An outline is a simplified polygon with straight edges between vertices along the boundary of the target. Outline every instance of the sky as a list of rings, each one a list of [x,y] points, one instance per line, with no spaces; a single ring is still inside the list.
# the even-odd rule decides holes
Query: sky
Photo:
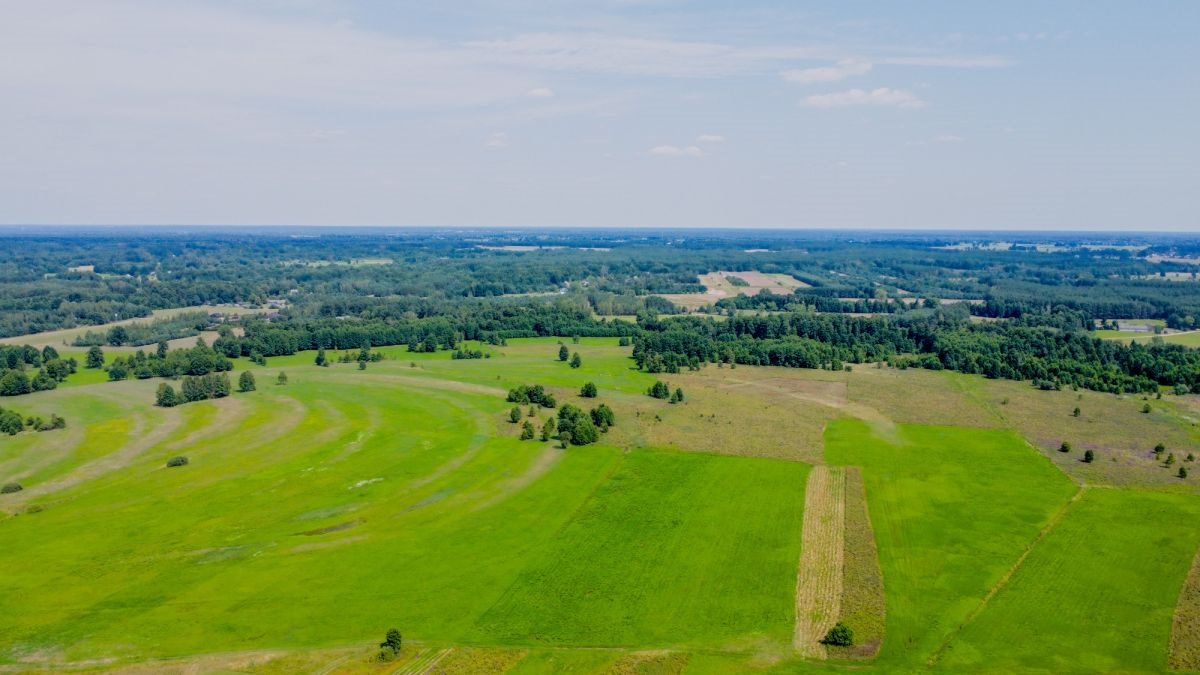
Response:
[[[1200,3],[1184,0],[1137,3],[1090,0],[975,2],[564,0],[361,1],[347,0],[0,0],[0,224],[207,224],[860,228],[1200,231]]]

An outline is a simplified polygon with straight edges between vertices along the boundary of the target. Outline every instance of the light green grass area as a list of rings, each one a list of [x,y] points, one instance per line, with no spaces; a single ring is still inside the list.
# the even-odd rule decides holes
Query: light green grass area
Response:
[[[547,554],[530,565],[499,602],[478,622],[476,639],[501,637],[504,641],[603,646],[732,645],[741,640],[764,637],[783,642],[790,640],[796,610],[791,597],[799,548],[806,464],[702,455],[639,451],[627,456],[622,466],[590,499],[552,543]]]
[[[909,667],[924,663],[977,605],[1076,490],[1070,481],[1017,437],[1009,432],[923,426],[898,426],[895,437],[887,440],[874,435],[866,424],[851,419],[833,422],[826,432],[826,454],[832,464],[862,466],[886,592],[886,633],[877,663],[886,668]]]
[[[1035,547],[1010,580],[976,619],[965,627],[939,662],[948,673],[982,669],[1010,672],[1161,672],[1167,668],[1166,650],[1175,603],[1190,565],[1190,557],[1200,545],[1200,501],[1184,496],[1120,490],[1089,490]]]
[[[1199,439],[1200,399],[1171,396],[1152,401],[1089,392],[1040,392],[1026,384],[945,373],[855,366],[852,372],[740,367],[656,375],[639,372],[615,338],[561,340],[584,360],[579,370],[557,360],[558,338],[478,346],[492,358],[464,361],[385,346],[383,362],[315,367],[312,352],[268,359],[266,368],[236,359],[235,370],[255,372],[258,391],[163,410],[151,405],[160,379],[108,383],[104,372],[82,370],[60,389],[1,401],[25,414],[62,414],[68,429],[0,438],[0,482],[18,479],[27,489],[0,499],[0,666],[61,671],[66,664],[91,661],[97,668],[143,662],[141,671],[386,673],[435,660],[456,673],[501,663],[513,673],[920,671],[938,654],[942,670],[1162,670],[1174,599],[1200,542],[1195,476],[1182,481],[1147,455],[1159,439],[1181,458]],[[879,657],[851,663],[800,661],[791,647],[805,482],[811,462],[860,467],[865,492],[847,500],[853,521],[847,554],[869,551],[868,510],[882,575],[886,617]],[[598,444],[561,450],[546,442],[519,442],[504,393],[518,384],[545,384],[563,404],[613,406],[618,423]],[[879,638],[878,603],[857,602],[850,592],[845,609],[867,641]],[[392,665],[371,662],[375,645],[393,625],[405,634],[406,654]],[[643,393],[658,378],[685,389],[687,401],[673,406]],[[1153,487],[1156,493],[1094,488],[1068,507],[1077,485]],[[847,570],[846,579],[871,579],[867,565]],[[588,380],[600,389],[596,400],[577,396]],[[186,468],[163,467],[176,454],[190,457]],[[1091,466],[1078,461],[1084,447],[1100,456]],[[1077,452],[1059,457],[1060,440],[1072,440]]]

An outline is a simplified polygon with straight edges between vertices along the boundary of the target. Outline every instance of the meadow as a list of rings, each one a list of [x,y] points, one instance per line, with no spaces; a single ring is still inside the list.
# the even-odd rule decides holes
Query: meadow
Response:
[[[1197,443],[1195,396],[1149,400],[1088,392],[1041,392],[1027,385],[955,374],[856,366],[852,372],[709,366],[697,372],[652,375],[638,371],[614,338],[562,340],[583,359],[577,370],[556,359],[559,339],[547,338],[479,346],[490,358],[465,360],[382,347],[382,362],[316,367],[311,352],[235,366],[257,375],[257,391],[165,409],[152,406],[157,380],[105,382],[102,370],[83,370],[59,389],[20,398],[22,412],[64,415],[68,429],[0,438],[0,481],[20,481],[25,489],[0,499],[0,669],[153,672],[323,672],[700,673],[870,670],[880,672],[1163,671],[1171,648],[1195,654],[1196,635],[1172,628],[1179,597],[1195,597],[1200,574],[1184,589],[1200,539],[1196,482],[1175,478],[1145,447],[1153,438],[1181,451]],[[612,406],[618,423],[594,445],[561,448],[555,442],[521,441],[504,398],[509,387],[542,383],[563,403]],[[834,584],[813,605],[839,608],[818,629],[839,618],[853,624],[863,648],[804,659],[794,648],[798,587],[810,558]],[[819,497],[833,520],[819,537],[842,536],[842,556],[805,556],[805,507]],[[396,662],[375,663],[373,645],[394,625],[408,644]],[[656,378],[685,389],[686,401],[673,405],[644,395]],[[814,466],[844,480],[844,487],[809,495]],[[1102,454],[1094,465],[1079,461],[1084,446]],[[578,396],[584,381],[597,385],[596,400]],[[1078,447],[1069,457],[1055,449],[1067,437]],[[190,458],[185,467],[164,466],[177,454]],[[537,427],[554,411],[538,410]]]

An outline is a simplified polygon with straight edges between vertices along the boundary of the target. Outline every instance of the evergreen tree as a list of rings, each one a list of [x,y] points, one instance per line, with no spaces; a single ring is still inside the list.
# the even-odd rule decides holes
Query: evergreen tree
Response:
[[[570,355],[569,351],[565,344],[561,345],[560,346],[558,354],[558,360],[563,362],[567,361]]]
[[[314,361],[315,365],[320,366],[326,366],[328,362],[326,356],[325,350],[323,347],[318,349],[318,351]]]
[[[521,420],[522,416],[521,410],[518,406],[514,406],[510,411],[509,418],[510,422],[515,424]]]
[[[535,429],[532,423],[528,421],[525,421],[522,426],[522,432],[521,430],[520,440],[530,440],[534,438],[535,434]]]
[[[554,418],[550,418],[546,422],[543,427],[541,434],[541,441],[549,441],[550,439],[555,437],[556,425]]]
[[[1181,479],[1186,479],[1188,475],[1188,470],[1184,467],[1181,466],[1178,471],[1177,476]]]
[[[104,364],[104,354],[100,347],[96,346],[92,346],[88,351],[86,356],[85,365],[87,368],[92,369],[102,368]]]
[[[581,356],[577,352],[572,355],[569,364],[571,368],[580,368],[582,364]]]
[[[1089,449],[1085,451],[1083,459],[1084,463],[1093,463],[1095,456],[1093,451]]]
[[[276,383],[278,385],[286,385],[288,382],[288,377],[285,372],[282,371],[277,374]]]
[[[580,396],[586,398],[595,398],[597,395],[597,388],[595,384],[591,382],[586,382],[580,390]]]
[[[669,402],[673,404],[680,403],[684,401],[684,394],[681,388],[676,388],[672,394]]]
[[[1070,443],[1066,441],[1063,441],[1060,446],[1059,451],[1063,453],[1071,453],[1072,447]]]

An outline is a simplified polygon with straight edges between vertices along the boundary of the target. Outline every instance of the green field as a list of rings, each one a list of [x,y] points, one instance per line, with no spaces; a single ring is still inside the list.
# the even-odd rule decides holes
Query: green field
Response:
[[[584,359],[580,370],[556,360],[556,339],[515,340],[477,361],[383,347],[386,359],[359,372],[353,363],[315,368],[311,352],[275,358],[264,368],[237,361],[258,375],[258,391],[161,410],[151,405],[158,380],[105,383],[103,371],[81,371],[62,388],[12,400],[23,413],[67,417],[68,429],[0,438],[0,483],[18,479],[26,489],[0,498],[0,668],[57,670],[82,663],[97,668],[151,662],[148,670],[192,667],[201,672],[385,672],[435,663],[447,672],[580,673],[618,672],[707,673],[864,669],[880,672],[1162,671],[1166,664],[1172,612],[1200,540],[1196,488],[1136,453],[1118,454],[1160,436],[1180,450],[1195,438],[1184,402],[1156,401],[1154,415],[1140,413],[1141,401],[1094,393],[1040,392],[1027,385],[952,374],[865,368],[850,373],[739,367],[658,376],[688,391],[688,402],[676,406],[644,396],[656,376],[637,371],[613,338],[566,344]],[[865,491],[851,491],[848,553],[870,556],[872,531],[879,561],[848,566],[842,606],[866,639],[883,641],[873,660],[803,661],[791,650],[805,490],[811,464],[859,467]],[[521,382],[546,384],[562,403],[612,405],[619,422],[600,444],[563,450],[548,442],[519,441],[503,395]],[[371,664],[372,646],[394,625],[411,645],[396,664]],[[1104,467],[1089,467],[1052,449],[1063,434],[1106,453]],[[885,614],[854,580],[868,579],[882,570]],[[600,389],[595,402],[576,394],[587,380]],[[176,454],[190,457],[186,468],[163,467]]]

